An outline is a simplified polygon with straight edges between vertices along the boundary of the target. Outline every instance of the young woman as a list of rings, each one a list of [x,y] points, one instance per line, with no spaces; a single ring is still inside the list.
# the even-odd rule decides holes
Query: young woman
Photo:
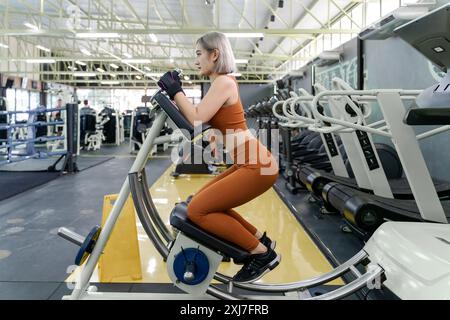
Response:
[[[234,56],[229,41],[224,34],[212,31],[199,38],[196,44],[196,64],[200,75],[209,77],[212,86],[198,105],[193,105],[186,97],[181,87],[181,82],[176,72],[166,72],[157,84],[165,90],[186,118],[194,125],[207,122],[222,134],[225,147],[232,156],[235,164],[201,188],[191,200],[188,206],[188,216],[191,221],[210,233],[235,244],[248,251],[251,255],[242,268],[232,279],[236,282],[246,283],[256,281],[279,264],[281,257],[274,251],[275,242],[259,231],[233,209],[246,203],[260,195],[273,186],[278,176],[278,167],[276,159],[250,132],[247,127],[236,79],[229,74],[236,70]]]

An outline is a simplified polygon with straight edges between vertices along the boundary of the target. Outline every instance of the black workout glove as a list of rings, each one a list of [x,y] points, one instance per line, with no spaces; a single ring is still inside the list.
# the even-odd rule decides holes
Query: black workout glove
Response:
[[[161,77],[157,84],[162,89],[166,91],[166,92],[169,96],[171,100],[174,100],[175,95],[179,92],[181,92],[185,94],[181,87],[182,85],[178,72],[174,71],[168,71]]]

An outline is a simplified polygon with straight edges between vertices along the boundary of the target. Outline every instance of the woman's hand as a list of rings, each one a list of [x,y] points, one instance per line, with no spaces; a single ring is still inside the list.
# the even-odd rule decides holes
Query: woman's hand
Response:
[[[211,151],[211,152],[214,158],[217,158],[218,154],[216,139],[216,136],[211,132],[210,131],[209,138],[209,143]]]
[[[178,72],[174,71],[168,71],[163,75],[157,83],[160,88],[166,91],[169,96],[171,100],[174,100],[175,95],[179,92],[185,93],[182,89],[182,83],[179,77]]]

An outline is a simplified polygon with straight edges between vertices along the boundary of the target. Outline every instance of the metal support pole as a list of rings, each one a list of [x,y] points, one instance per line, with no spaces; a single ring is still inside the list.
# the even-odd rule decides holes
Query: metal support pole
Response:
[[[95,267],[108,240],[115,224],[130,193],[129,181],[127,176],[121,188],[117,199],[103,227],[93,251],[89,257],[84,268],[77,278],[76,286],[71,295],[70,299],[79,299],[89,286],[89,281],[94,271]],[[164,125],[167,115],[161,111],[157,116],[152,127],[152,128],[142,146],[129,173],[138,172],[145,166],[154,141],[159,134]]]

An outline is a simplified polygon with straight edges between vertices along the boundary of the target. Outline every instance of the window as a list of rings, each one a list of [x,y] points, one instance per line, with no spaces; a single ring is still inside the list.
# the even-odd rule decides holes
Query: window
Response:
[[[396,9],[400,6],[400,2],[395,0],[382,0],[381,5],[381,12],[382,16],[384,16],[390,13]]]
[[[351,15],[352,18],[362,29],[363,25],[363,7],[362,5],[358,5],[357,7],[352,10]],[[353,28],[357,27],[353,25]],[[390,1],[392,0],[388,0]]]
[[[34,109],[40,106],[40,96],[39,92],[31,91],[30,94],[30,109]]]
[[[321,54],[319,53],[323,52],[323,47],[324,49],[323,42],[323,35],[321,35],[317,37],[316,42],[316,49],[317,47],[316,55]]]
[[[15,110],[16,100],[16,94],[15,89],[12,89],[10,88],[6,90],[7,109],[7,111],[13,111]]]
[[[369,25],[376,21],[380,18],[380,0],[374,0],[370,2],[367,2],[366,5],[366,25]]]
[[[30,102],[29,99],[29,91],[21,89],[16,89],[16,111],[29,111]],[[27,121],[28,119],[28,114],[17,114],[16,117],[16,121]]]
[[[324,37],[324,50],[330,50],[332,47],[331,34],[325,34]]]
[[[352,26],[351,20],[347,17],[343,17],[341,20],[341,29],[349,30]],[[348,41],[352,38],[351,34],[345,33],[346,34],[341,34],[341,43],[344,43]]]

